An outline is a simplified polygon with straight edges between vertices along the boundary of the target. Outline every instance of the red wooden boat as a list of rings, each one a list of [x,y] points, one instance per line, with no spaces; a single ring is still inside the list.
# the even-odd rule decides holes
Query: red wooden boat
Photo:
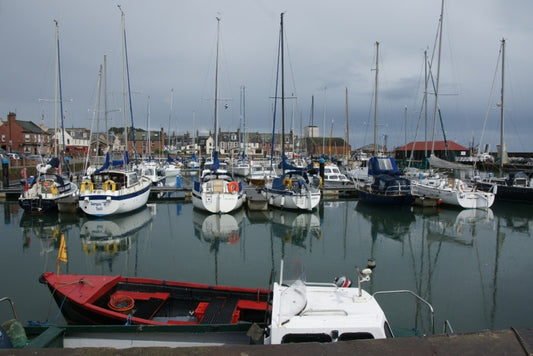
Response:
[[[63,315],[69,324],[114,324],[171,325],[193,325],[197,324],[212,325],[265,322],[265,314],[269,311],[268,303],[270,291],[265,289],[231,287],[141,278],[131,278],[119,276],[82,275],[71,274],[58,275],[51,272],[41,274],[40,282],[47,284]]]

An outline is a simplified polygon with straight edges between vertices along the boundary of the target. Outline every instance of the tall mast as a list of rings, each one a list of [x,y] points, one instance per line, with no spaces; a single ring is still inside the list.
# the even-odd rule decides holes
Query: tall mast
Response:
[[[171,124],[171,119],[173,115],[173,105],[174,89],[172,88],[171,87],[170,104],[169,123],[168,128],[168,132],[167,134],[168,138],[167,142],[168,147],[167,148],[167,152],[170,152],[170,148],[171,142],[170,138]]]
[[[57,81],[58,79],[59,99],[61,119],[62,146],[62,162],[65,166],[67,175],[69,174],[69,165],[65,159],[66,155],[65,154],[66,151],[65,142],[64,115],[63,106],[62,94],[61,75],[60,49],[59,42],[59,36],[58,23],[55,19],[56,29],[56,34],[57,56],[57,70],[58,74]]]
[[[434,115],[434,121],[433,130],[432,145],[431,154],[434,154],[435,135],[436,131],[436,126],[437,114],[439,109],[438,96],[439,88],[440,74],[441,50],[442,44],[443,18],[444,0],[442,0],[441,5],[441,11],[439,25],[439,41],[438,46],[437,69],[437,75],[435,87],[435,92]]]
[[[348,152],[349,146],[349,117],[348,98],[348,89],[346,86],[345,91],[345,112],[346,124],[345,143],[345,148],[344,153],[348,160],[351,153],[352,152]]]
[[[282,161],[285,155],[285,101],[284,88],[284,44],[283,23],[283,19],[284,13],[281,13],[280,18],[280,35],[281,57],[281,102],[282,124]],[[283,171],[284,174],[284,168]]]
[[[505,53],[505,39],[502,39],[501,42],[502,59],[501,80],[501,90],[500,113],[500,150],[499,154],[500,158],[500,175],[503,171],[503,167],[505,159],[504,155],[506,152],[504,138],[504,83],[505,75],[504,77]]]
[[[128,152],[128,141],[127,120],[127,90],[126,92],[127,84],[127,77],[126,64],[125,66],[126,61],[125,30],[125,15],[120,6],[121,5],[117,5],[121,13],[122,42],[123,42],[122,50],[123,68],[123,115],[124,135],[125,151]]]
[[[106,55],[104,55],[103,74],[104,97],[104,118],[105,122],[106,138],[107,149],[108,153],[110,151],[109,142],[108,118],[108,112],[107,91],[107,82],[106,78],[107,68],[107,60]]]
[[[378,73],[379,69],[378,69],[379,47],[379,42],[376,42],[376,57],[375,78],[375,83],[374,104],[374,156],[378,155],[377,154],[377,119],[378,97]]]
[[[55,70],[54,93],[54,115],[55,121],[54,119],[55,128],[54,126],[55,132],[54,156],[58,157],[58,146],[59,140],[57,136],[58,132],[58,106],[57,108],[58,100],[58,86],[59,68],[58,61],[59,59],[57,54],[59,53],[59,35],[58,22],[54,19],[55,25],[55,41],[56,47],[55,66]],[[11,144],[10,146],[10,152],[11,150]]]
[[[220,18],[216,16],[217,22],[217,39],[216,56],[215,79],[214,105],[214,123],[215,151],[219,151],[218,142],[218,81],[219,59],[219,44],[220,22]]]

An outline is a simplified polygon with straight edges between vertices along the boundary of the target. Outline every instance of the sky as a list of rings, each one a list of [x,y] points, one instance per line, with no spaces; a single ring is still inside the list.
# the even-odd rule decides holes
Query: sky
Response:
[[[285,65],[285,102],[285,128],[301,135],[302,127],[312,124],[319,127],[321,136],[345,137],[347,102],[350,145],[354,149],[373,142],[376,51],[379,41],[377,126],[379,143],[392,148],[414,140],[443,139],[443,126],[446,138],[467,147],[473,142],[494,151],[500,140],[500,111],[501,69],[497,67],[502,37],[506,39],[505,62],[505,136],[508,152],[533,152],[532,88],[533,70],[532,66],[533,2],[529,0],[447,0],[444,5],[442,40],[439,71],[435,54],[431,65],[434,81],[439,73],[439,106],[443,122],[434,125],[434,90],[429,90],[427,126],[423,110],[424,76],[424,50],[431,57],[435,47],[442,0],[319,1],[315,0],[236,0],[160,1],[124,0],[117,2],[106,0],[0,0],[0,117],[6,119],[8,112],[15,112],[18,119],[55,127],[54,94],[56,48],[54,19],[58,22],[64,121],[66,127],[102,128],[123,125],[122,35],[120,6],[124,13],[134,126],[181,133],[197,131],[204,135],[213,129],[217,22],[220,17],[219,88],[219,125],[222,130],[235,130],[246,121],[246,132],[272,132],[280,17],[284,12]],[[99,70],[106,55],[106,88],[108,123],[104,121],[103,93],[98,106]],[[281,113],[276,113],[276,133],[281,129]]]

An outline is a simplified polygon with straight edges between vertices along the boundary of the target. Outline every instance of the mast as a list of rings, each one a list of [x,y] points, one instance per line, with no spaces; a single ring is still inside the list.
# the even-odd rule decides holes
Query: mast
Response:
[[[434,154],[435,137],[436,129],[436,121],[439,108],[438,100],[438,96],[440,77],[440,70],[442,39],[443,22],[443,18],[444,0],[441,0],[441,11],[439,25],[439,41],[438,46],[437,69],[437,75],[435,87],[435,92],[434,115],[433,134],[432,141],[432,145],[431,154]]]
[[[58,100],[58,87],[59,67],[58,63],[59,43],[59,35],[58,22],[54,19],[55,25],[55,40],[56,46],[55,69],[54,93],[54,109],[55,139],[54,152],[54,156],[58,157],[58,146],[59,140],[57,136],[58,130],[58,106],[57,108]],[[10,146],[10,153],[11,151],[11,144]]]
[[[122,10],[120,5],[117,6],[121,12],[121,24],[123,45],[122,48],[123,70],[123,110],[122,108],[123,114],[124,136],[125,149],[124,147],[126,153],[128,150],[128,141],[127,120],[127,109],[126,111],[127,103],[127,94],[126,89],[127,85],[126,83],[127,79],[126,64],[125,66],[126,58],[125,33],[125,15]]]
[[[282,160],[284,159],[285,155],[285,106],[284,83],[284,44],[283,23],[283,19],[284,13],[280,13],[280,36],[281,58],[281,103],[282,125]],[[283,175],[284,173],[284,167],[283,169]]]
[[[379,42],[376,41],[376,57],[375,78],[375,83],[374,104],[374,156],[378,155],[377,154],[377,119],[378,97],[378,70],[379,48]]]
[[[170,153],[171,142],[170,137],[171,124],[171,120],[173,113],[173,104],[174,90],[175,89],[171,88],[170,105],[169,121],[168,130],[168,138],[167,142],[168,147],[167,149],[167,153]]]
[[[217,22],[217,39],[216,56],[215,79],[214,103],[214,129],[215,143],[214,148],[215,146],[215,152],[218,152],[219,149],[218,144],[218,81],[219,59],[219,45],[220,23],[220,18],[216,16]]]
[[[348,152],[349,146],[349,118],[348,97],[348,89],[346,86],[345,91],[345,113],[346,123],[345,144],[345,148],[344,153],[347,158],[347,162],[350,157],[348,156],[351,156],[351,152]]]
[[[103,74],[104,96],[104,118],[105,122],[106,138],[107,149],[108,153],[110,151],[109,142],[108,118],[108,111],[107,90],[107,80],[106,76],[107,70],[107,59],[105,54],[104,56]],[[97,155],[99,154],[98,152]]]
[[[60,51],[59,40],[59,32],[58,21],[54,20],[56,28],[56,37],[57,59],[57,76],[59,95],[59,99],[61,119],[62,148],[62,162],[65,166],[67,175],[69,175],[69,166],[65,158],[66,157],[65,152],[65,137],[64,120],[64,116],[62,96],[61,73]]]
[[[505,39],[502,38],[501,43],[502,60],[501,79],[501,90],[500,113],[500,148],[499,152],[500,160],[500,176],[503,171],[504,162],[507,158],[503,156],[507,153],[506,152],[504,138],[504,83],[505,77],[504,73],[505,57]]]

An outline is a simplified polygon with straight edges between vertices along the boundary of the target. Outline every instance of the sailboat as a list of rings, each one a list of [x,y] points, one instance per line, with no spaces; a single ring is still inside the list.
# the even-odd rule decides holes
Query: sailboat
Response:
[[[281,103],[282,125],[282,140],[281,144],[282,150],[282,160],[281,164],[282,174],[280,177],[273,178],[272,181],[266,182],[263,189],[263,195],[269,199],[269,204],[274,207],[298,210],[312,211],[320,202],[321,195],[319,187],[320,182],[318,177],[309,177],[305,170],[289,165],[285,154],[285,133],[284,127],[285,113],[284,78],[284,56],[283,33],[283,19],[284,13],[281,12],[279,46],[279,53],[278,60],[281,65]],[[275,136],[273,133],[273,140]]]
[[[24,189],[19,197],[19,205],[26,211],[32,213],[40,213],[50,211],[57,210],[59,203],[69,201],[76,198],[78,189],[77,185],[61,175],[58,170],[61,163],[58,158],[54,158],[46,164],[42,162],[37,165],[37,177],[28,182],[25,167],[22,172],[25,182]],[[57,21],[55,21],[56,63],[57,76],[56,77],[56,98],[55,102],[58,102],[57,97],[57,90],[59,87],[59,101],[61,108],[61,129],[63,140],[62,152],[61,159],[65,160],[65,134],[63,117],[61,83],[60,53],[59,44],[59,26]],[[69,172],[68,163],[64,160],[67,176]],[[57,151],[57,144],[55,144],[56,149]]]
[[[496,200],[503,201],[507,201],[533,204],[533,186],[529,176],[524,171],[510,172],[506,177],[496,178],[491,175],[486,179],[475,181],[478,189],[486,191],[494,191],[496,194]],[[504,132],[504,82],[505,76],[504,72],[505,56],[505,39],[501,39],[501,100],[498,105],[500,108],[500,123],[501,127],[500,134],[499,161],[500,159],[500,173],[503,169],[504,159],[506,155],[505,149]]]
[[[360,201],[367,203],[390,206],[409,206],[414,202],[414,198],[411,194],[410,180],[400,177],[400,172],[393,157],[382,157],[377,156],[377,134],[378,72],[379,42],[376,42],[376,59],[375,80],[374,103],[374,157],[371,157],[368,163],[368,177],[366,181],[358,181],[356,185],[356,190],[358,194]]]
[[[243,191],[242,182],[238,182],[233,178],[232,174],[225,169],[221,169],[221,164],[219,160],[218,133],[218,65],[220,25],[220,18],[217,16],[217,44],[216,59],[215,82],[214,111],[214,124],[215,150],[213,154],[213,162],[206,170],[205,168],[199,181],[194,181],[192,193],[192,200],[194,207],[206,211],[213,213],[228,213],[236,210],[242,207],[245,196]]]
[[[149,198],[152,182],[147,176],[139,176],[136,171],[128,169],[129,165],[127,131],[124,127],[125,147],[126,151],[122,160],[111,161],[108,151],[106,155],[106,160],[102,167],[96,170],[90,175],[84,178],[80,186],[79,201],[80,208],[87,214],[94,216],[106,216],[110,215],[130,212],[145,206]],[[124,61],[124,111],[123,109],[125,127],[126,123],[127,108],[126,105],[126,79],[130,77],[127,68],[127,57],[125,23],[125,16],[121,9],[124,50],[123,49]]]
[[[442,203],[463,208],[490,208],[494,202],[495,197],[494,193],[480,191],[473,187],[468,186],[461,179],[444,177],[435,174],[428,176],[423,176],[419,179],[413,179],[411,182],[413,195],[418,197],[434,199],[441,201]],[[439,46],[438,54],[437,73],[435,88],[434,121],[434,133],[435,131],[435,123],[437,115],[440,111],[438,101],[439,88],[440,64],[443,20],[444,0],[442,0],[438,34]],[[442,160],[435,158],[433,146],[429,164],[434,164]],[[453,167],[450,162],[445,162],[448,166]],[[433,136],[433,145],[435,141]]]

